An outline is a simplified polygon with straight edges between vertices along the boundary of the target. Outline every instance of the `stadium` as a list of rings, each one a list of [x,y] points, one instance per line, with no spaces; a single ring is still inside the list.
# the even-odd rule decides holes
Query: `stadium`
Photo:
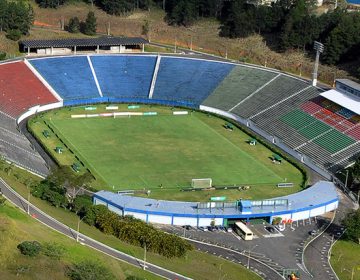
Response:
[[[129,214],[149,222],[175,224],[208,225],[212,222],[224,225],[235,219],[264,218],[270,222],[275,217],[297,220],[319,215],[337,208],[338,198],[334,183],[321,181],[304,190],[300,172],[292,170],[291,158],[331,181],[336,172],[351,164],[359,154],[360,127],[359,86],[348,80],[337,80],[335,89],[324,89],[314,86],[308,81],[272,69],[195,56],[138,53],[134,54],[83,54],[64,56],[29,58],[1,63],[0,68],[0,152],[7,160],[45,178],[52,160],[71,166],[75,172],[91,172],[98,183],[96,189],[101,190],[94,195],[94,204],[104,204],[121,215]],[[210,185],[221,186],[221,190],[209,194],[196,190],[179,197],[193,197],[186,202],[178,201],[176,193],[191,187],[192,179],[212,178]],[[239,192],[239,187],[253,186],[254,192],[247,200],[246,192]],[[252,151],[248,141],[257,143],[258,154]],[[223,196],[228,196],[233,201],[217,202]],[[293,188],[281,188],[280,184],[296,184]],[[38,142],[27,132],[27,123]],[[139,196],[129,196],[129,192],[139,192]],[[148,155],[144,145],[153,151]],[[187,161],[181,157],[188,152]],[[100,160],[106,156],[111,162]],[[168,138],[178,142],[167,142]],[[275,152],[280,151],[284,159]],[[195,156],[199,162],[193,164]],[[155,194],[152,199],[149,190]],[[177,173],[184,175],[177,178]]]

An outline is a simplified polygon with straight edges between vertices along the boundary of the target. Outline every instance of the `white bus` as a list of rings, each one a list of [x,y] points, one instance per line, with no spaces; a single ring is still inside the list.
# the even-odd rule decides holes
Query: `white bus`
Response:
[[[246,241],[254,239],[253,238],[253,233],[244,223],[240,222],[236,222],[235,225],[234,229],[237,234],[242,237]]]

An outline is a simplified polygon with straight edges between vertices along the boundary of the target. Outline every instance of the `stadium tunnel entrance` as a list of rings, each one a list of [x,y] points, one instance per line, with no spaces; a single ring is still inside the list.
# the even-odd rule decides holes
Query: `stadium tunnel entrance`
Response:
[[[237,222],[242,222],[246,224],[250,223],[251,224],[271,224],[272,222],[272,217],[270,216],[263,216],[263,217],[245,218],[230,218],[226,219],[225,217],[223,224],[226,227],[231,227]]]

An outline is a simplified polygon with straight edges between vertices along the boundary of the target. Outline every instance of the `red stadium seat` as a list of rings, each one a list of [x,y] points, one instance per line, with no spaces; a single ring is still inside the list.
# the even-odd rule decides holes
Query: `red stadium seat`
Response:
[[[13,117],[16,117],[29,108],[38,105],[42,105],[59,101],[52,95],[52,94],[22,61],[10,63],[0,65],[0,110]]]

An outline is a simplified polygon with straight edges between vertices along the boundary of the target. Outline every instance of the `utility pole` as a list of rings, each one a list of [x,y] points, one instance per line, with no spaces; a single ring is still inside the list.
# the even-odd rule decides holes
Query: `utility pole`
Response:
[[[312,85],[315,86],[317,85],[318,70],[319,62],[320,53],[323,53],[324,49],[324,45],[322,43],[315,41],[314,44],[314,50],[316,50],[316,55],[314,67],[313,76]]]
[[[146,255],[147,251],[146,242],[144,244],[144,257],[143,270],[146,270]]]
[[[346,173],[345,185],[345,189],[347,189],[347,185],[348,181],[349,170],[347,168]]]
[[[250,249],[250,245],[249,247],[248,256],[247,269],[250,269],[250,263],[251,251],[252,251],[259,245],[255,245],[254,247]]]
[[[30,189],[31,188],[27,187],[28,191],[27,206],[27,214],[30,215]]]
[[[174,53],[177,53],[177,38],[175,37],[174,51]]]
[[[110,22],[110,20],[107,25],[107,36],[110,36],[111,32],[110,31],[111,27]]]
[[[79,217],[77,225],[77,231],[76,242],[79,242],[79,236],[80,232],[79,234],[80,226],[80,222],[82,221],[85,216],[80,219],[80,217]]]

